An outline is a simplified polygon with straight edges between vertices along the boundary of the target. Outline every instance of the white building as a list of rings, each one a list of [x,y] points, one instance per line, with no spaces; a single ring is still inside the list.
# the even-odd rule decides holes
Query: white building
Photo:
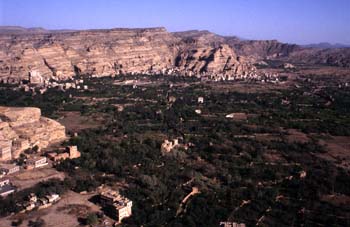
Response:
[[[200,114],[203,112],[199,109],[197,109],[196,108],[195,113]]]
[[[0,179],[0,196],[4,197],[15,192],[15,187],[14,187],[10,184],[10,180],[8,179]]]
[[[199,104],[203,104],[204,102],[204,97],[198,97],[198,102]]]
[[[58,201],[59,199],[60,201],[60,196],[57,194],[53,194],[46,196],[46,197],[49,202],[49,203],[53,203]]]
[[[28,159],[27,162],[27,168],[37,168],[42,167],[48,165],[47,158],[45,157],[35,157],[31,159]]]
[[[1,172],[7,175],[9,175],[20,171],[20,167],[18,165],[12,164],[1,164],[0,167],[0,174]]]

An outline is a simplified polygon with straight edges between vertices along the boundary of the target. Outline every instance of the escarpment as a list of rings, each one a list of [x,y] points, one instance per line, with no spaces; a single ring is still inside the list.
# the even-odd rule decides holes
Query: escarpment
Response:
[[[236,37],[230,37],[220,36],[207,31],[193,31],[170,33],[164,28],[130,29],[116,29],[71,31],[67,30],[59,31],[52,31],[41,29],[8,29],[2,32],[0,27],[0,82],[18,82],[24,80],[29,80],[34,77],[35,82],[44,82],[50,79],[58,80],[66,79],[78,74],[85,75],[105,76],[129,73],[140,73],[155,74],[167,72],[188,75],[226,75],[230,76],[251,74],[255,72],[254,63],[266,59],[285,59],[292,62],[302,62],[320,64],[328,64],[336,66],[349,67],[348,49],[322,50],[306,48],[296,45],[281,43],[277,41],[251,40],[243,40]]]
[[[50,31],[37,33],[0,34],[0,77],[3,81],[8,80],[18,80],[29,79],[31,75],[40,76],[43,80],[54,79],[58,80],[68,78],[77,74],[102,76],[126,73],[160,73],[166,70],[190,70],[194,73],[212,72],[217,73],[242,73],[249,69],[246,62],[239,60],[232,48],[226,45],[214,47],[201,36],[196,37],[193,43],[189,43],[186,39],[168,32],[163,28],[151,28],[147,29],[120,29],[55,32]],[[215,36],[206,34],[209,38]]]

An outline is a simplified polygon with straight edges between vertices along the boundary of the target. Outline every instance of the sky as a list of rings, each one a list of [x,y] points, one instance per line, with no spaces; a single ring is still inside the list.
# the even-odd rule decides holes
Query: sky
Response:
[[[165,27],[168,31],[201,30],[207,30],[222,35],[232,35],[248,39],[276,39],[283,42],[302,44],[306,44],[324,42],[350,44],[350,0],[0,0],[0,26],[6,26],[13,25],[27,27],[42,27],[48,29],[88,29],[126,27],[130,28],[141,27]]]

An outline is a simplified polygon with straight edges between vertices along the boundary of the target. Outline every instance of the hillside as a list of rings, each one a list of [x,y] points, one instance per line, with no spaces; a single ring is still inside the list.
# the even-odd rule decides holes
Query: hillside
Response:
[[[164,28],[128,29],[107,29],[75,31],[71,30],[63,30],[51,31],[40,28],[0,27],[0,81],[9,82],[16,82],[29,79],[30,75],[39,75],[45,79],[65,79],[78,74],[102,76],[129,73],[164,74],[203,75],[222,75],[226,76],[251,74],[255,72],[254,63],[259,60],[270,59],[279,59],[289,61],[294,63],[327,64],[334,66],[349,67],[349,49],[319,49],[305,48],[292,44],[286,44],[273,40],[269,41],[257,40],[242,40],[236,37],[230,37],[220,36],[208,31],[193,31],[170,33]]]

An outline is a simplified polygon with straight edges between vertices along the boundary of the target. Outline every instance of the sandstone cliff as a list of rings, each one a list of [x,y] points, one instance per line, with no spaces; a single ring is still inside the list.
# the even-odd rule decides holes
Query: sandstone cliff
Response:
[[[243,57],[238,57],[235,53],[232,48],[227,45],[220,45],[219,47],[205,48],[198,48],[187,51],[182,52],[177,58],[176,66],[180,68],[180,70],[186,70],[197,74],[200,73],[207,72],[211,74],[240,75],[250,72],[254,71],[254,68],[248,63],[241,58]]]
[[[208,31],[200,31],[195,30],[191,31],[173,33],[175,37],[181,38],[185,42],[194,45],[205,45],[215,47],[225,44],[229,45],[234,51],[236,55],[242,56],[246,58],[248,62],[257,62],[263,60],[270,59],[283,60],[295,63],[318,64],[342,67],[350,67],[350,48],[308,48],[294,44],[282,43],[275,40],[244,40],[237,37],[232,37],[222,36],[211,33]]]
[[[177,70],[192,75],[199,73],[208,74],[222,74],[226,75],[239,74],[246,74],[254,72],[253,63],[266,59],[286,59],[291,62],[322,63],[338,66],[349,67],[349,51],[340,49],[334,50],[317,50],[290,44],[286,44],[275,41],[261,41],[243,40],[236,37],[230,37],[220,36],[207,31],[193,31],[170,33],[163,28],[133,29],[118,29],[71,31],[64,30],[58,31],[51,31],[39,28],[27,29],[16,27],[8,27],[0,30],[0,81],[18,81],[30,79],[34,83],[41,83],[50,79],[66,79],[77,74],[102,76],[109,75],[116,75],[122,73],[158,73]]]
[[[66,137],[65,131],[65,127],[59,123],[55,121],[41,116],[41,111],[37,108],[29,108],[7,107],[0,107],[0,141],[12,141],[12,157],[14,158],[18,157],[21,152],[30,147],[37,146],[41,148],[45,148],[51,144],[54,143],[63,141]]]
[[[225,57],[219,56],[219,46],[214,46],[205,41],[210,37],[216,37],[211,33],[207,33],[207,37],[197,36],[198,40],[191,43],[183,38],[168,32],[163,28],[152,28],[148,29],[120,29],[55,32],[46,31],[28,33],[18,32],[14,34],[0,34],[0,78],[14,80],[28,79],[33,75],[42,77],[44,79],[64,79],[77,74],[86,74],[102,76],[123,73],[130,73],[159,72],[176,67],[184,70],[190,68],[185,64],[206,65],[207,67],[196,68],[202,72],[209,70],[215,72],[234,72],[239,73],[247,68],[239,65],[244,62],[238,60],[234,50],[228,46],[223,48]],[[197,49],[201,52],[205,52],[200,62],[176,61],[176,59],[191,55],[192,51]],[[230,58],[228,65],[225,67],[227,59]],[[235,69],[228,70],[231,66]],[[245,61],[244,65],[249,64]]]

